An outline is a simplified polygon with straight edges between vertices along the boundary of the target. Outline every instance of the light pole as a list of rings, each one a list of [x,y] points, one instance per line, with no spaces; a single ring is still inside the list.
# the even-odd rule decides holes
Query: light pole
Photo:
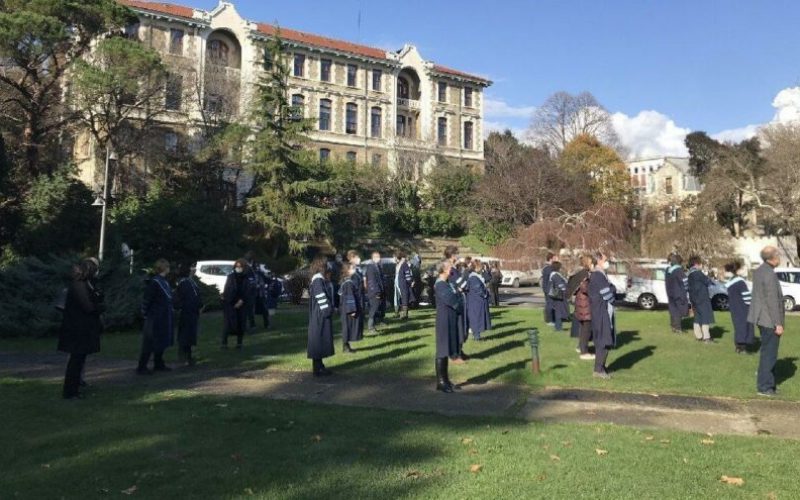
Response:
[[[107,211],[108,189],[109,165],[111,159],[117,160],[116,154],[111,151],[110,143],[107,143],[106,148],[106,153],[105,168],[103,184],[103,194],[94,201],[93,206],[102,206],[101,224],[98,256],[98,260],[102,262],[104,253],[105,231]]]

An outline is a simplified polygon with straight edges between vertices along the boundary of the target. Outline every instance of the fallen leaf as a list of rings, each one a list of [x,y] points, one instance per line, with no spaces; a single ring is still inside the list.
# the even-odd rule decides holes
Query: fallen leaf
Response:
[[[461,442],[462,444],[467,445],[473,443],[473,439],[471,438],[462,438]]]
[[[320,434],[316,434],[311,437],[311,441],[315,442],[319,442],[322,440],[322,436]]]
[[[550,455],[550,459],[553,461],[559,461],[561,460],[559,456],[555,455]]]
[[[134,485],[129,488],[124,490],[121,490],[121,493],[127,495],[132,495],[137,491],[138,487],[135,485]]]
[[[223,403],[219,403],[214,406],[221,408],[227,408],[228,406],[228,404]]]
[[[249,487],[244,489],[244,493],[248,495],[254,495],[254,491],[250,488]]]
[[[470,472],[472,473],[476,473],[476,474],[482,471],[483,466],[478,464],[473,464],[470,468]]]
[[[565,447],[571,447],[572,445],[573,444],[569,441],[563,441],[562,444]]]
[[[715,441],[711,439],[704,439],[700,442],[704,445],[714,445],[715,443]]]
[[[50,464],[42,464],[41,467],[45,469],[49,469],[51,467]]]
[[[727,484],[737,486],[742,486],[744,485],[744,481],[742,478],[723,475],[722,477],[721,475],[720,481]]]
[[[660,443],[665,444],[670,444],[671,441],[668,439],[662,439],[660,442]]]
[[[684,463],[687,464],[689,463],[688,459],[684,457],[683,460]]]
[[[266,433],[270,433],[277,432],[277,428],[268,428],[266,431]]]
[[[598,449],[600,448],[596,449],[595,450],[597,455],[599,456],[603,456],[608,455],[608,451],[603,449]]]
[[[468,453],[471,455],[478,455],[478,450],[474,448],[471,448]]]
[[[510,431],[506,429],[507,430],[503,430],[502,433],[504,435],[508,434]]]
[[[411,470],[406,473],[404,477],[407,478],[414,479],[418,479],[421,475],[420,471],[416,470]]]
[[[648,441],[653,441],[655,439],[654,436],[648,435],[649,436],[645,436],[645,440]]]

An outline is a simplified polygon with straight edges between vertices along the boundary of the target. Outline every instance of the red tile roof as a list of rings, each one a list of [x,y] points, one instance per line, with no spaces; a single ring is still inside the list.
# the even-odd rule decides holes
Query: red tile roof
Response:
[[[488,79],[474,75],[469,74],[464,72],[436,64],[434,64],[434,71],[437,72],[470,79],[480,81],[485,83],[489,83]]]
[[[118,0],[119,3],[128,7],[138,9],[167,14],[180,17],[192,18],[194,9],[190,7],[173,4],[154,2],[150,2],[135,0]]]

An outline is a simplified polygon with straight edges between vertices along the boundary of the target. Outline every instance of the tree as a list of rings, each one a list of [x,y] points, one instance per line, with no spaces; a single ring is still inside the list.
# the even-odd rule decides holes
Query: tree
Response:
[[[285,47],[279,35],[267,41],[265,54],[270,60],[271,69],[261,76],[256,86],[252,113],[253,137],[249,145],[251,156],[248,167],[253,176],[253,191],[247,201],[247,215],[250,220],[260,225],[269,237],[285,235],[292,253],[300,253],[305,247],[308,240],[321,234],[326,226],[331,209],[323,205],[330,178],[330,167],[312,156],[303,146],[307,143],[307,133],[311,128],[311,120],[302,118],[302,113],[290,104],[288,80],[290,74]]]
[[[131,11],[114,0],[5,0],[0,3],[0,116],[3,128],[11,132],[10,136],[19,137],[19,151],[27,171],[26,178],[32,178],[39,174],[52,172],[58,163],[50,156],[42,163],[42,153],[56,154],[54,146],[63,127],[71,121],[70,113],[63,108],[63,91],[62,80],[72,63],[89,51],[91,44],[99,35],[136,19]]]
[[[665,258],[671,252],[675,251],[687,258],[692,255],[699,255],[703,258],[721,260],[730,258],[735,252],[730,237],[720,225],[712,217],[700,212],[694,218],[682,220],[669,224],[648,224],[642,236],[642,250],[644,255],[656,258]]]
[[[755,185],[755,189],[748,188],[745,193],[764,214],[769,222],[780,232],[794,235],[798,245],[798,257],[800,257],[800,201],[800,126],[796,124],[777,124],[768,126],[761,131],[765,145],[763,156],[765,161],[763,174]]]
[[[622,152],[619,139],[613,127],[610,114],[597,100],[590,92],[583,92],[573,95],[563,91],[559,91],[549,97],[535,112],[529,129],[528,134],[535,144],[549,151],[553,156],[558,156],[571,141],[581,135],[590,135],[596,137],[605,144]]]
[[[586,134],[580,134],[570,141],[564,148],[558,160],[560,167],[575,176],[585,179],[590,188],[592,201],[596,204],[606,203],[625,204],[631,199],[631,190],[629,174],[624,163],[613,149],[604,145],[594,136]]]

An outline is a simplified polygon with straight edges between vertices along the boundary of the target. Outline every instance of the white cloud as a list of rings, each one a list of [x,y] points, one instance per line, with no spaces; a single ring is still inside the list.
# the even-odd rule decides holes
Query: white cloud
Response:
[[[684,156],[688,155],[684,142],[685,137],[691,130],[687,128],[680,127],[669,117],[657,111],[651,110],[645,110],[632,117],[620,112],[612,114],[612,124],[622,143],[630,152],[631,158],[639,158],[663,156]]]
[[[773,118],[772,122],[777,123],[784,123],[800,121],[800,87],[791,87],[782,90],[777,94],[772,103],[772,107],[776,108],[776,112]]]
[[[495,118],[530,119],[537,107],[533,106],[513,106],[504,101],[504,100],[487,97],[484,102],[484,112],[486,117],[491,118]]]
[[[755,124],[732,129],[724,130],[711,135],[712,138],[718,141],[725,142],[731,142],[736,143],[754,137],[758,132],[761,125]]]
[[[525,134],[525,128],[515,127],[514,125],[507,122],[501,121],[484,120],[483,125],[484,139],[492,132],[498,132],[502,133],[506,130],[511,130],[512,134],[519,140],[524,142]]]

